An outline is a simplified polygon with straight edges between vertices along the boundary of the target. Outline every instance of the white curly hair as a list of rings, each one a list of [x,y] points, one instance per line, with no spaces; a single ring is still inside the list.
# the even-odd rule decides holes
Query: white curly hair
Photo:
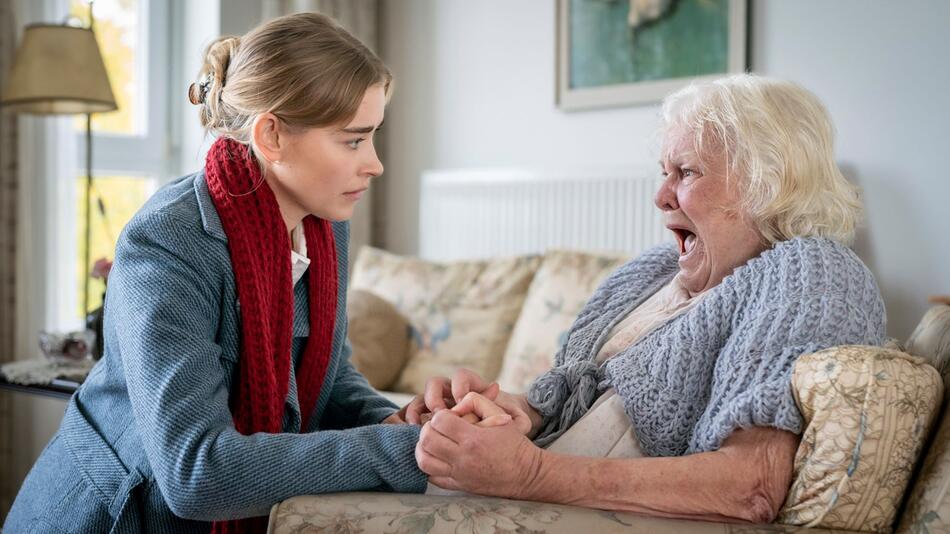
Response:
[[[742,200],[742,208],[769,244],[799,236],[822,236],[850,245],[862,210],[859,190],[844,178],[834,158],[834,129],[826,109],[814,94],[790,82],[741,73],[713,81],[693,84],[668,96],[662,105],[663,125],[661,131],[666,138],[672,132],[693,137],[693,148],[703,161],[717,151],[724,151],[727,179],[736,178]]]

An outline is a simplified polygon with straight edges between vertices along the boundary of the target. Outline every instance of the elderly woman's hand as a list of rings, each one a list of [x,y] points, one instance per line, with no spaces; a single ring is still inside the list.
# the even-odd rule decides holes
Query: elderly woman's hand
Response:
[[[488,427],[470,424],[451,410],[440,410],[423,428],[415,450],[415,456],[420,469],[430,476],[430,482],[442,488],[518,499],[523,488],[532,486],[531,481],[538,472],[543,451],[537,447],[513,424]],[[488,405],[470,396],[468,402],[479,410]]]
[[[792,433],[771,428],[755,427],[734,432],[719,450],[678,457],[592,458],[560,454],[538,448],[511,425],[481,427],[467,423],[450,410],[441,410],[423,428],[415,450],[416,462],[436,486],[478,494],[670,517],[719,521],[767,523],[774,519],[783,503],[789,486],[798,438]]]

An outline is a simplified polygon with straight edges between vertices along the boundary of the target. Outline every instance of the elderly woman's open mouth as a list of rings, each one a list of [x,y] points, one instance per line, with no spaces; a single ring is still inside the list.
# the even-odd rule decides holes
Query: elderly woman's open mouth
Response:
[[[683,226],[675,225],[668,225],[667,228],[671,230],[677,238],[681,259],[689,255],[695,248],[697,237],[693,231]]]

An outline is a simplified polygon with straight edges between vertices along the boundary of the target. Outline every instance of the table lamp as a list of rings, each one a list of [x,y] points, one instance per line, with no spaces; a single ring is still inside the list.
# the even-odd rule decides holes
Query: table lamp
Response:
[[[92,167],[92,136],[91,113],[117,110],[117,106],[92,26],[90,12],[90,26],[86,28],[65,25],[35,24],[26,27],[6,85],[0,98],[0,105],[14,112],[43,115],[70,114],[86,114],[85,257],[84,261],[83,314],[88,313],[91,260],[91,219],[92,207],[91,192],[93,184]]]

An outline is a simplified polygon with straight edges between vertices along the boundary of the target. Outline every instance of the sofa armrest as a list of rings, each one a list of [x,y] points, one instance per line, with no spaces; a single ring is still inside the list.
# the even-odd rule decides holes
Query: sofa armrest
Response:
[[[417,532],[434,534],[464,532],[495,532],[538,531],[554,533],[597,532],[622,532],[668,534],[745,534],[773,532],[831,533],[836,531],[774,525],[743,525],[655,518],[578,507],[476,496],[436,496],[432,495],[354,492],[290,498],[273,506],[270,514],[268,534],[319,531],[350,532]]]

